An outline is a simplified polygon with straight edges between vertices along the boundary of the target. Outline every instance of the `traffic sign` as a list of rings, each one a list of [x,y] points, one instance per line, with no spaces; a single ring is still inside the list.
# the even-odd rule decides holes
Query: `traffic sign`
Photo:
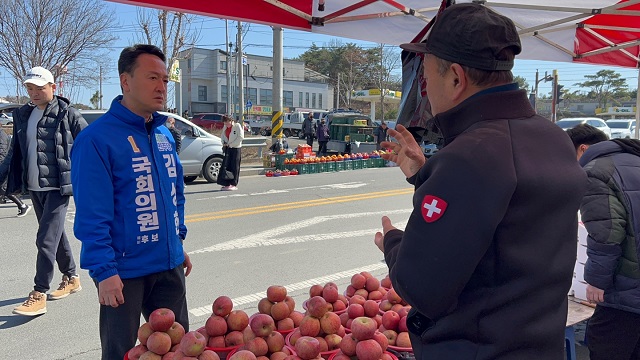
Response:
[[[251,108],[252,107],[252,103],[251,100],[247,100],[246,105],[247,108]]]

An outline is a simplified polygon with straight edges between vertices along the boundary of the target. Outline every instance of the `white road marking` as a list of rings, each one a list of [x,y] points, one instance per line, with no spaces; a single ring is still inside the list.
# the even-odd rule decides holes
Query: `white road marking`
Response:
[[[324,276],[314,278],[287,285],[285,287],[289,293],[298,290],[307,289],[315,284],[323,284],[331,281],[335,281],[346,278],[349,278],[355,274],[364,271],[370,272],[387,268],[387,265],[383,263],[377,263],[357,268],[348,270]],[[255,302],[256,304],[262,298],[266,297],[266,291],[259,292],[234,298],[232,300],[234,307]],[[190,314],[197,317],[204,316],[212,314],[212,309],[210,305],[194,308],[189,310]]]
[[[313,189],[327,190],[334,189],[352,189],[362,187],[367,185],[369,183],[363,182],[347,182],[343,183],[333,184],[328,184],[312,186],[283,189],[278,190],[274,189],[269,190],[261,192],[257,192],[246,194],[242,194],[224,195],[201,198],[196,199],[196,201],[208,200],[217,199],[222,199],[236,196],[255,196],[277,194],[295,192],[300,190]]]
[[[373,212],[319,216],[289,224],[277,227],[237,239],[225,242],[208,247],[192,251],[187,254],[191,255],[194,254],[247,248],[305,242],[326,240],[372,235],[381,230],[379,228],[342,232],[308,235],[289,237],[282,237],[282,235],[307,227],[328,221],[348,219],[364,217],[410,213],[413,209],[401,209]],[[399,228],[404,228],[404,224],[398,223],[395,226]]]

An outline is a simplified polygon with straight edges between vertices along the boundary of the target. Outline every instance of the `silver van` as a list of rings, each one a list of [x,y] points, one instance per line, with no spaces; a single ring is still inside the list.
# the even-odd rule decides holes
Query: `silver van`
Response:
[[[182,136],[182,141],[181,150],[179,156],[183,169],[185,183],[194,182],[199,176],[203,176],[209,183],[215,183],[221,166],[223,157],[222,142],[220,138],[207,132],[193,123],[178,115],[166,112],[158,112],[161,114],[175,119],[175,126]],[[107,112],[105,110],[79,110],[86,121],[90,124]]]

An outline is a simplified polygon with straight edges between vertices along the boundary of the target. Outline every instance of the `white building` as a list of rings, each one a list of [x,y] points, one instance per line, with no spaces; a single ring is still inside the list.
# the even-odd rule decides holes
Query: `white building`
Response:
[[[229,88],[227,84],[226,71],[230,70],[231,77],[232,99],[231,103],[236,105],[234,113],[238,112],[236,64],[234,54],[228,57],[224,51],[217,49],[213,50],[200,48],[192,48],[181,53],[179,63],[182,75],[182,85],[181,98],[183,111],[188,109],[190,115],[205,112],[227,113],[227,92]],[[333,91],[328,82],[328,77],[306,68],[304,62],[284,59],[283,106],[285,112],[298,108],[327,109],[333,107]],[[261,116],[272,116],[272,93],[273,61],[271,57],[245,54],[246,58],[243,81],[245,87],[244,92],[245,105],[249,100],[252,106],[245,110],[245,118],[251,119]],[[176,104],[180,103],[179,88],[176,85]]]

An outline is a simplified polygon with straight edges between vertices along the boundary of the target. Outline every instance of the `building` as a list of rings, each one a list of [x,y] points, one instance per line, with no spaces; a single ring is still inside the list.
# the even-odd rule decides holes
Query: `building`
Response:
[[[183,110],[189,110],[190,115],[205,112],[227,113],[227,92],[232,88],[232,98],[231,103],[236,105],[234,113],[238,112],[238,99],[235,54],[227,56],[226,52],[218,49],[191,48],[180,53],[179,67],[182,75],[182,85],[176,87],[176,105],[181,101]],[[328,81],[328,77],[306,68],[304,62],[285,59],[283,73],[283,107],[285,112],[298,108],[327,109],[333,107],[333,90]],[[273,61],[271,57],[245,54],[246,63],[243,76],[245,105],[252,105],[245,108],[245,119],[258,119],[272,114]],[[226,76],[229,69],[231,77],[231,86],[228,86]]]

